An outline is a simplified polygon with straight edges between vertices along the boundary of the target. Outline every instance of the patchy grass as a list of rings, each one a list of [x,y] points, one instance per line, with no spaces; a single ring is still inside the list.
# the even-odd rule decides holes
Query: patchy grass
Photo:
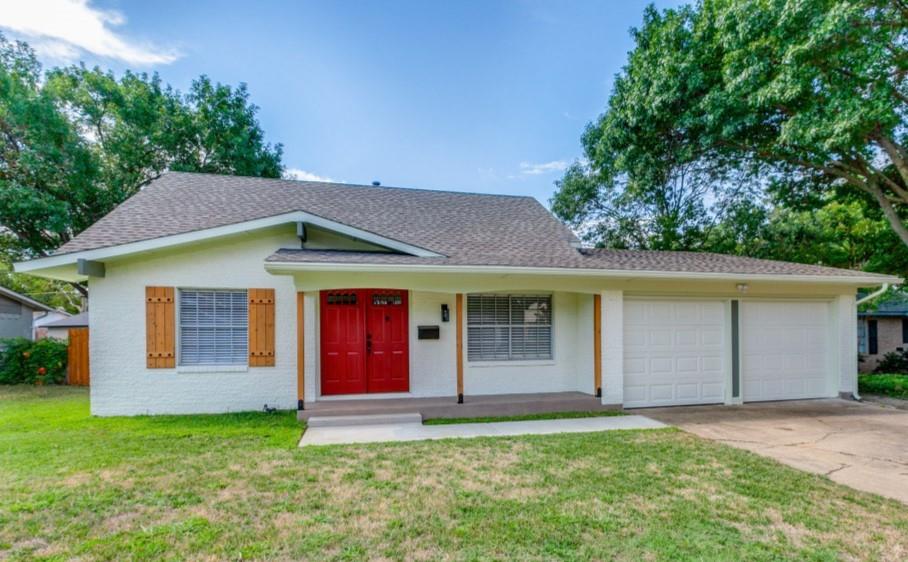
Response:
[[[90,419],[86,391],[68,388],[0,388],[0,559],[160,559],[473,560],[477,559],[764,560],[905,559],[908,555],[908,510],[901,504],[837,485],[826,478],[800,472],[747,452],[709,442],[672,429],[346,446],[296,448],[301,428],[290,413]]]
[[[616,410],[603,410],[601,411],[559,412],[530,414],[507,416],[465,417],[467,418],[436,418],[423,421],[424,425],[444,425],[468,423],[483,423],[536,420],[585,418],[594,417],[608,417],[625,415],[624,412]]]
[[[883,395],[895,398],[904,399],[908,400],[908,375],[900,374],[867,374],[859,376],[859,392],[862,393]]]

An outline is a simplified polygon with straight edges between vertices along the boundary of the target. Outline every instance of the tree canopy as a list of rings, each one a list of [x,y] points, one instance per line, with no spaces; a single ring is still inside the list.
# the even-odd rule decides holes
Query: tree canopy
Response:
[[[16,259],[44,256],[62,245],[137,191],[142,184],[169,170],[192,171],[278,178],[283,172],[281,144],[268,144],[245,85],[235,87],[214,83],[204,75],[195,80],[185,94],[163,83],[159,76],[126,72],[120,77],[100,69],[75,66],[44,72],[32,49],[23,42],[10,42],[0,34],[0,231],[4,264]],[[5,286],[31,283],[7,272]]]
[[[759,223],[763,235],[770,224],[776,238],[792,235],[796,224],[810,226],[812,241],[818,240],[817,224],[856,226],[850,237],[861,237],[859,225],[882,221],[901,242],[900,253],[908,243],[908,153],[905,148],[908,99],[908,4],[901,0],[703,0],[697,4],[660,12],[648,7],[641,27],[632,31],[635,47],[616,81],[605,112],[581,136],[585,158],[566,172],[552,201],[554,211],[594,240],[611,246],[628,243],[620,227],[631,219],[638,246],[695,249],[730,249],[732,239]],[[861,268],[866,262],[827,258]],[[877,223],[867,231],[881,236]],[[804,255],[801,260],[816,261],[816,256]],[[738,245],[737,251],[755,251]]]
[[[205,75],[194,81],[185,95],[162,83],[158,76],[127,72],[119,79],[111,73],[79,66],[43,72],[32,50],[22,42],[11,43],[0,35],[0,224],[15,236],[20,251],[27,256],[41,256],[63,244],[135,192],[142,184],[168,170],[192,171],[270,177],[282,175],[282,146],[267,144],[244,84],[236,88],[212,82]]]

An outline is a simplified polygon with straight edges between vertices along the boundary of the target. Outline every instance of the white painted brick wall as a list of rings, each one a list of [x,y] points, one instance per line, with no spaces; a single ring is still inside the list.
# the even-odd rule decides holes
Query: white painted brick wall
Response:
[[[240,236],[218,244],[205,244],[190,250],[155,254],[138,259],[106,263],[106,277],[90,280],[91,338],[91,410],[94,415],[117,415],[221,412],[259,410],[266,404],[284,409],[294,409],[296,405],[296,300],[294,283],[290,277],[274,276],[264,271],[263,260],[280,247],[297,247],[299,243],[291,227],[275,233]],[[276,288],[276,367],[245,368],[238,372],[215,368],[210,372],[184,372],[180,369],[146,369],[144,290],[148,285],[205,288]]]

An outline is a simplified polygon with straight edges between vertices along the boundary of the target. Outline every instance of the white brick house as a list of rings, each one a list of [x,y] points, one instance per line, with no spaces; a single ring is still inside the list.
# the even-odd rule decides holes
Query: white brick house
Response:
[[[269,407],[310,409],[339,400],[434,400],[454,405],[487,396],[583,394],[602,404],[629,407],[722,403],[850,395],[857,389],[855,289],[897,282],[898,278],[830,268],[710,254],[582,249],[573,234],[531,198],[168,172],[49,257],[17,264],[17,271],[59,279],[88,281],[91,298],[92,413],[101,415],[240,411]]]

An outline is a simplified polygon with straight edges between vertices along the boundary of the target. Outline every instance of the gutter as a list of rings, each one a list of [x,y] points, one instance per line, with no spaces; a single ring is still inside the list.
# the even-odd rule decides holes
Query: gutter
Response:
[[[883,283],[879,289],[855,301],[856,307],[877,297],[885,293],[890,287],[890,283]],[[855,374],[855,386],[852,395],[856,401],[863,401],[858,390],[858,380],[859,374]]]

